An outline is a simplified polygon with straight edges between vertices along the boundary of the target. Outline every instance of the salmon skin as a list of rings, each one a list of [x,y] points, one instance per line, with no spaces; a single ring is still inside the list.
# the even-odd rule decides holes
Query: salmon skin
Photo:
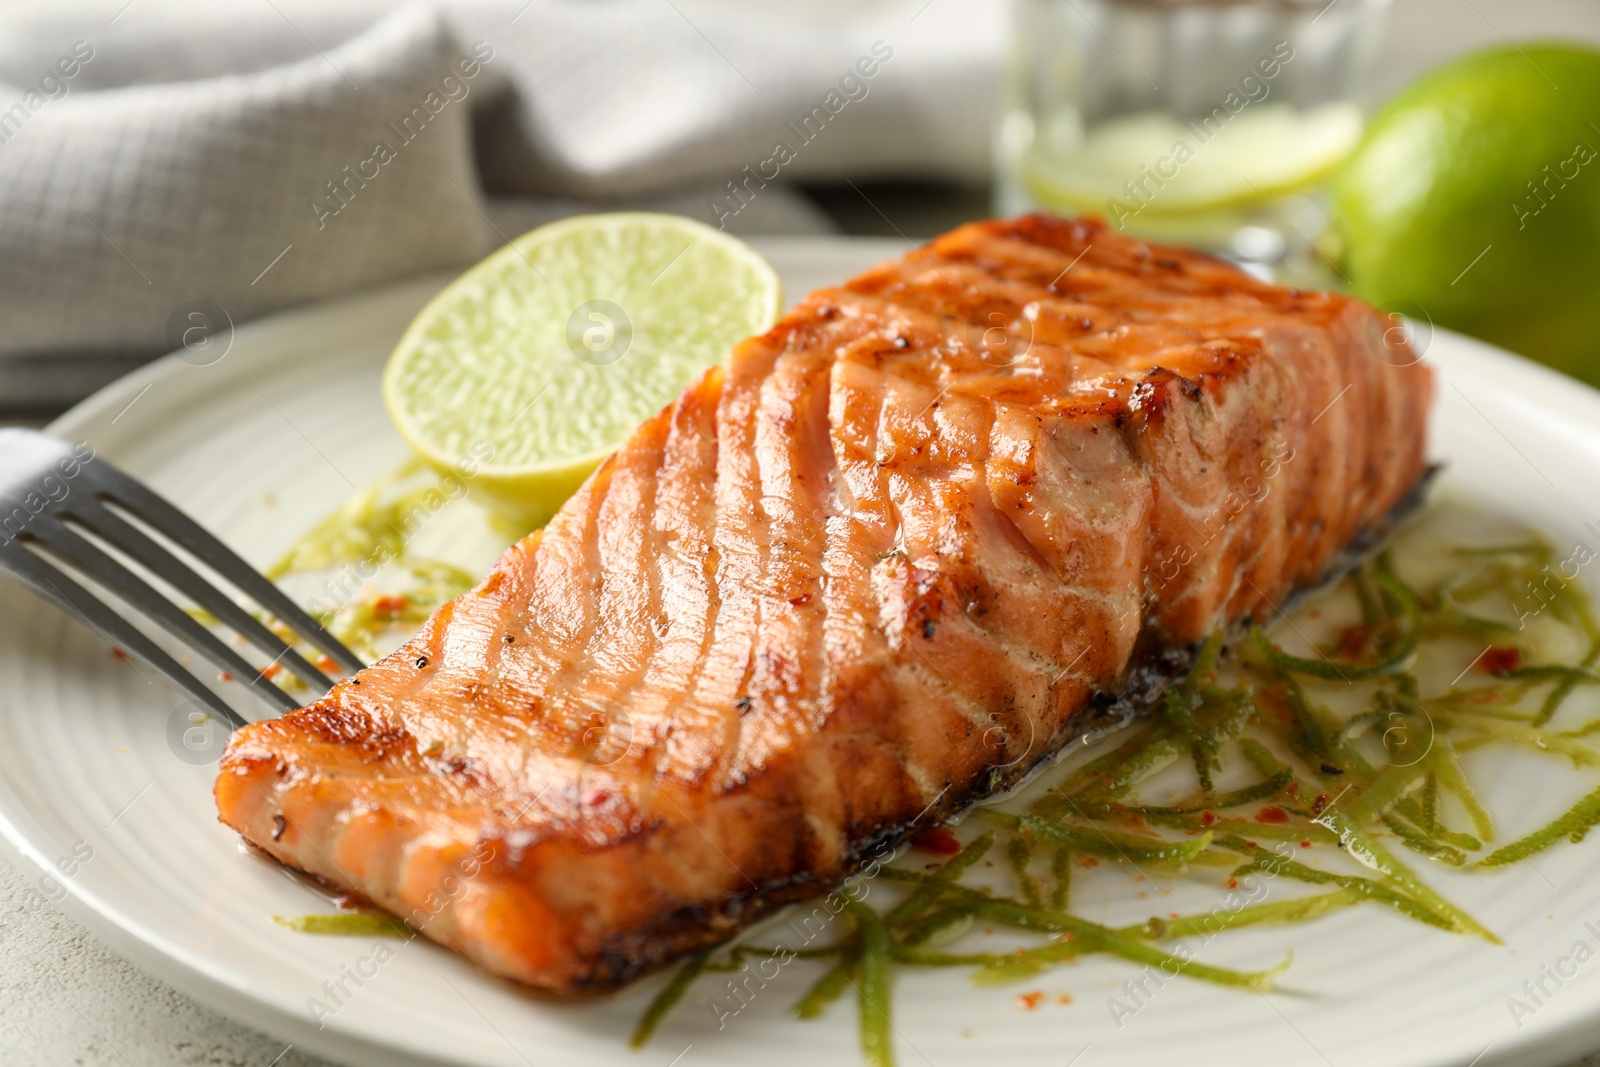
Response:
[[[644,423],[544,528],[516,543],[477,588],[437,611],[410,643],[302,710],[238,730],[224,755],[214,792],[222,821],[275,858],[385,907],[493,972],[558,993],[602,992],[680,955],[718,943],[774,907],[830,889],[874,854],[1017,780],[1086,730],[1185,671],[1190,649],[1213,629],[1267,617],[1379,536],[1423,482],[1432,375],[1378,313],[1351,297],[1272,286],[1200,253],[1131,240],[1094,221],[1037,216],[967,225],[843,285],[815,293]]]

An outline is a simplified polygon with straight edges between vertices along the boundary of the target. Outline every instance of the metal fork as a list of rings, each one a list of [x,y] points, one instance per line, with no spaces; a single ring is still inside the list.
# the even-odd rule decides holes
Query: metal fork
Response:
[[[343,668],[355,672],[366,665],[260,573],[162,497],[94,455],[92,449],[32,430],[0,429],[0,566],[38,594],[68,611],[120,651],[158,671],[182,691],[236,728],[247,721],[111,605],[79,582],[73,572],[114,593],[119,600],[283,710],[293,710],[305,703],[272,682],[267,668],[258,670],[181,607],[106,548],[131,560],[206,611],[269,657],[321,695],[334,683],[232,597],[140,527],[146,527],[204,565]]]

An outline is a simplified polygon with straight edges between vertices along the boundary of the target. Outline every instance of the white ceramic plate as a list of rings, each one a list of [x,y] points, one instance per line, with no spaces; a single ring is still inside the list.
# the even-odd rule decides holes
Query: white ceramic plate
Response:
[[[709,980],[639,1054],[627,1051],[625,1039],[660,979],[588,1005],[555,1004],[488,977],[458,957],[423,941],[405,944],[380,964],[374,941],[301,935],[277,927],[271,917],[327,910],[322,898],[272,864],[248,855],[213,815],[210,766],[178,759],[168,737],[182,700],[112,656],[102,641],[9,584],[0,585],[0,834],[12,857],[112,945],[205,1003],[304,1048],[352,1063],[595,1064],[806,1064],[858,1062],[853,1004],[842,1003],[822,1022],[797,1023],[785,1011],[816,973],[811,963],[792,963],[719,1029]],[[1018,1010],[1011,991],[972,989],[960,972],[915,973],[897,981],[895,1022],[902,1064],[989,1062],[1094,1067],[1159,1063],[1428,1065],[1556,1063],[1600,1046],[1600,894],[1599,842],[1554,850],[1497,875],[1427,876],[1506,940],[1504,948],[1432,931],[1371,908],[1353,909],[1289,931],[1239,931],[1202,948],[1202,959],[1251,969],[1276,963],[1286,942],[1296,949],[1286,993],[1267,996],[1186,982],[1150,983],[1135,1002],[1119,986],[1137,974],[1120,962],[1092,957],[1033,984],[1050,995],[1035,1011]],[[277,317],[239,331],[225,359],[201,368],[170,357],[106,389],[53,426],[147,480],[258,564],[266,564],[353,490],[389,472],[406,456],[378,401],[379,369],[398,334],[442,279]],[[1443,374],[1434,450],[1448,464],[1440,487],[1546,529],[1561,547],[1581,539],[1600,550],[1600,395],[1504,352],[1437,330],[1427,353]],[[1505,836],[1521,835],[1565,808],[1576,787],[1532,754],[1475,766]],[[763,243],[794,297],[904,250],[891,243],[805,240]],[[1090,890],[1075,903],[1090,917],[1120,925],[1173,909],[1177,902]],[[1521,986],[1557,971],[1535,1004]],[[1143,1005],[1115,1023],[1108,999]],[[338,1010],[313,1022],[312,998]],[[1513,1019],[1509,997],[1535,1008]],[[484,547],[457,545],[470,558]]]

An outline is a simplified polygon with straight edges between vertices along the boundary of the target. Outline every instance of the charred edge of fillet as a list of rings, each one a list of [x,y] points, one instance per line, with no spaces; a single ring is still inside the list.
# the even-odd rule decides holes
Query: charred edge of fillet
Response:
[[[886,827],[855,845],[838,877],[808,874],[730,896],[714,904],[685,907],[607,942],[589,971],[574,978],[569,990],[575,993],[606,993],[673,959],[726,942],[755,921],[785,905],[835,892],[849,878],[883,857],[885,847],[898,848],[920,829],[941,822],[987,798],[1011,788],[1048,763],[1067,745],[1078,739],[1118,727],[1153,708],[1166,689],[1186,676],[1203,641],[1186,647],[1172,647],[1155,630],[1146,628],[1137,641],[1122,689],[1097,691],[1038,754],[1004,767],[995,767],[970,790],[945,798],[916,818]],[[1291,592],[1280,607],[1287,610],[1332,585],[1383,545],[1404,521],[1421,507],[1428,487],[1439,468],[1436,464],[1424,472],[1411,491],[1378,523],[1358,533],[1337,555],[1317,580]],[[1255,620],[1247,617],[1231,627],[1229,641],[1238,640]],[[838,913],[819,904],[831,917]]]
[[[1092,699],[1115,714],[1108,727],[1115,728],[1152,709],[1168,687],[1186,677],[1204,639],[1184,648],[1167,645],[1159,632],[1147,627],[1140,635],[1131,659],[1128,680],[1119,692],[1098,691]],[[1382,548],[1404,522],[1423,506],[1428,488],[1442,465],[1429,465],[1412,488],[1381,521],[1357,533],[1333,558],[1318,578],[1293,590],[1273,609],[1285,615],[1309,599],[1336,585],[1361,563]],[[1243,637],[1258,620],[1248,616],[1230,625],[1226,644],[1230,645]]]
[[[732,939],[753,923],[788,904],[819,898],[835,890],[838,883],[860,868],[863,849],[848,872],[835,880],[810,874],[770,883],[758,890],[731,895],[711,905],[692,905],[672,911],[642,927],[614,937],[602,946],[589,970],[572,976],[563,993],[591,996],[612,992],[648,972],[691,953],[709,949]],[[825,933],[818,945],[830,943]],[[830,911],[830,920],[839,913]]]

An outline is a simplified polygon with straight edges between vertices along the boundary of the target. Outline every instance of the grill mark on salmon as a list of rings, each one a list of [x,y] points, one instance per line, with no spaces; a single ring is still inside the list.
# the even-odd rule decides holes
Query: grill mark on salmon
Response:
[[[519,542],[474,590],[438,611],[405,647],[301,711],[239,730],[230,742],[215,786],[220,818],[270,855],[389,908],[490,970],[561,994],[607,990],[683,953],[715,944],[770,909],[832,887],[870,853],[1019,779],[1062,745],[1160,691],[1211,629],[1264,618],[1375,542],[1423,484],[1431,372],[1367,348],[1385,324],[1356,299],[1268,286],[1209,256],[1130,240],[1094,221],[1034,216],[965,226],[904,257],[811,297],[692,384],[609,458],[545,529]]]

